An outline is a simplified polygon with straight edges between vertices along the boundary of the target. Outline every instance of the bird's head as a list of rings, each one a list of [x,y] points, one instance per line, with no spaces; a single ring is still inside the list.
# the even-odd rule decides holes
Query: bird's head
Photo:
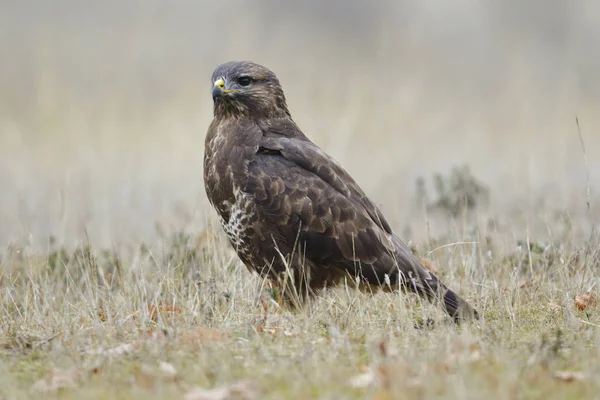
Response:
[[[212,95],[214,103],[214,113],[215,117],[223,118],[228,117],[241,118],[264,119],[289,116],[284,94],[278,79],[274,73],[267,68],[255,63],[244,61],[232,61],[218,66],[212,74]]]

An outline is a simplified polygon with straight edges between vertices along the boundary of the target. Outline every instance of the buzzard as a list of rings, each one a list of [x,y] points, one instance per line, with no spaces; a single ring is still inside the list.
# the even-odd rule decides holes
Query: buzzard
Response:
[[[476,310],[440,282],[436,276],[427,270],[393,231],[381,212],[340,164],[303,134],[291,117],[282,88],[275,74],[267,68],[252,62],[236,61],[219,65],[212,75],[214,110],[214,118],[209,127],[205,141],[204,180],[208,199],[216,210],[229,241],[246,267],[278,283],[285,303],[292,307],[299,307],[312,295],[324,288],[342,282],[349,277],[356,280],[359,287],[381,287],[388,290],[399,288],[417,293],[431,301],[441,300],[442,307],[456,322],[466,318],[478,317]]]

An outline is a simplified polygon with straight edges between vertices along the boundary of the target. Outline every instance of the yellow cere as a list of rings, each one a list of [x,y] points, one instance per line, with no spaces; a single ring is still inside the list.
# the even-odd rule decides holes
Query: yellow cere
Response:
[[[222,89],[224,88],[225,84],[224,80],[221,78],[217,80],[214,83],[215,86],[217,86]]]

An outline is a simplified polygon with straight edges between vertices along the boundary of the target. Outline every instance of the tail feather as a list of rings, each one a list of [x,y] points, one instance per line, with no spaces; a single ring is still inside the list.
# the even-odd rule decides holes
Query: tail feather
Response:
[[[432,279],[423,283],[423,287],[427,298],[431,301],[440,301],[445,311],[452,317],[455,322],[460,322],[466,320],[479,319],[479,314],[471,305],[439,281],[439,280],[435,275],[431,274]]]
[[[479,313],[471,305],[442,283],[439,278],[425,268],[412,253],[408,247],[396,237],[395,243],[397,252],[396,259],[399,269],[400,280],[405,284],[406,288],[426,298],[432,302],[440,302],[442,307],[453,320],[458,323],[465,320],[479,319]]]

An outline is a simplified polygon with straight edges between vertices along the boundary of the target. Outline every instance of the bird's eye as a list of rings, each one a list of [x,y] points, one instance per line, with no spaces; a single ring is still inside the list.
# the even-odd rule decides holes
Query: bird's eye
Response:
[[[242,86],[246,86],[250,85],[253,81],[253,79],[247,76],[244,76],[237,79],[239,85]]]

